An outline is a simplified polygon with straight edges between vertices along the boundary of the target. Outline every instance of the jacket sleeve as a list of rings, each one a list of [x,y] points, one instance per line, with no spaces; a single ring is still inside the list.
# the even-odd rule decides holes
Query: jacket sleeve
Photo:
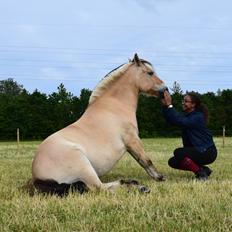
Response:
[[[182,114],[178,112],[173,108],[164,108],[163,110],[163,114],[167,122],[173,125],[174,125],[185,128],[197,128],[200,126],[201,128],[203,121],[204,123],[204,118],[202,114],[201,113],[192,115],[191,117],[187,117]]]

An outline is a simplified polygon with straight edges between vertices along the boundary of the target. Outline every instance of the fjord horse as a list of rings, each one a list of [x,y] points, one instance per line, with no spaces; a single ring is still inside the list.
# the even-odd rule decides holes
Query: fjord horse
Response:
[[[122,157],[126,151],[130,153],[135,160],[145,169],[149,176],[158,181],[164,180],[164,176],[157,172],[157,171],[149,157],[146,156],[142,143],[138,135],[138,129],[136,115],[137,104],[139,93],[143,93],[156,96],[167,88],[157,76],[151,64],[147,61],[141,59],[135,54],[133,60],[120,66],[109,73],[105,77],[97,86],[90,97],[89,104],[85,112],[79,120],[51,135],[40,144],[33,160],[32,167],[32,182],[37,190],[41,192],[54,193],[61,195],[69,190],[71,186],[80,192],[86,190],[95,191],[93,190],[113,189],[124,184],[130,184],[138,185],[137,181],[126,181],[120,180],[108,183],[102,183],[99,177],[111,170],[114,166]]]

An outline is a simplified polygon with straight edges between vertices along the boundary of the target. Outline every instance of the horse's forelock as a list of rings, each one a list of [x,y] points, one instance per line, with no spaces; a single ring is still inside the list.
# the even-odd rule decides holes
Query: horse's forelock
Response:
[[[149,69],[153,70],[154,71],[153,65],[149,62],[145,60],[141,60],[141,63]]]
[[[150,62],[146,60],[140,59],[140,60],[144,65],[148,64],[149,66],[153,67],[153,66]]]

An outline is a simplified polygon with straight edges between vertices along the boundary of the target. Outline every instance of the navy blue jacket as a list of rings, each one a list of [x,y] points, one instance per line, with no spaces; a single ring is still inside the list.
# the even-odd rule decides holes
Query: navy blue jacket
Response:
[[[202,153],[206,151],[209,147],[213,146],[214,144],[211,132],[206,128],[206,122],[203,113],[198,111],[193,111],[191,112],[186,114],[182,114],[178,112],[173,108],[165,108],[164,107],[163,112],[165,118],[170,124],[178,126],[182,128],[182,138],[184,147],[195,147],[198,151]]]

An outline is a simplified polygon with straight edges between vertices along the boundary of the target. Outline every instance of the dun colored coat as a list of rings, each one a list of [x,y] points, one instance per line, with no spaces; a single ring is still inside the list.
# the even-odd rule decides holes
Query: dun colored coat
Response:
[[[136,53],[134,59],[110,72],[97,86],[90,97],[89,104],[85,112],[81,118],[72,124],[62,129],[51,135],[40,144],[33,160],[32,169],[33,183],[38,190],[44,192],[63,194],[71,186],[80,191],[84,189],[92,190],[113,189],[123,184],[131,183],[139,186],[136,181],[116,181],[108,183],[102,183],[99,177],[111,170],[114,166],[122,157],[127,150],[133,157],[146,171],[152,178],[159,181],[165,179],[162,175],[158,173],[149,157],[146,156],[142,143],[138,135],[138,129],[136,115],[137,104],[139,93],[143,93],[156,96],[167,88],[164,84],[156,75],[151,64],[147,61],[138,58]]]

